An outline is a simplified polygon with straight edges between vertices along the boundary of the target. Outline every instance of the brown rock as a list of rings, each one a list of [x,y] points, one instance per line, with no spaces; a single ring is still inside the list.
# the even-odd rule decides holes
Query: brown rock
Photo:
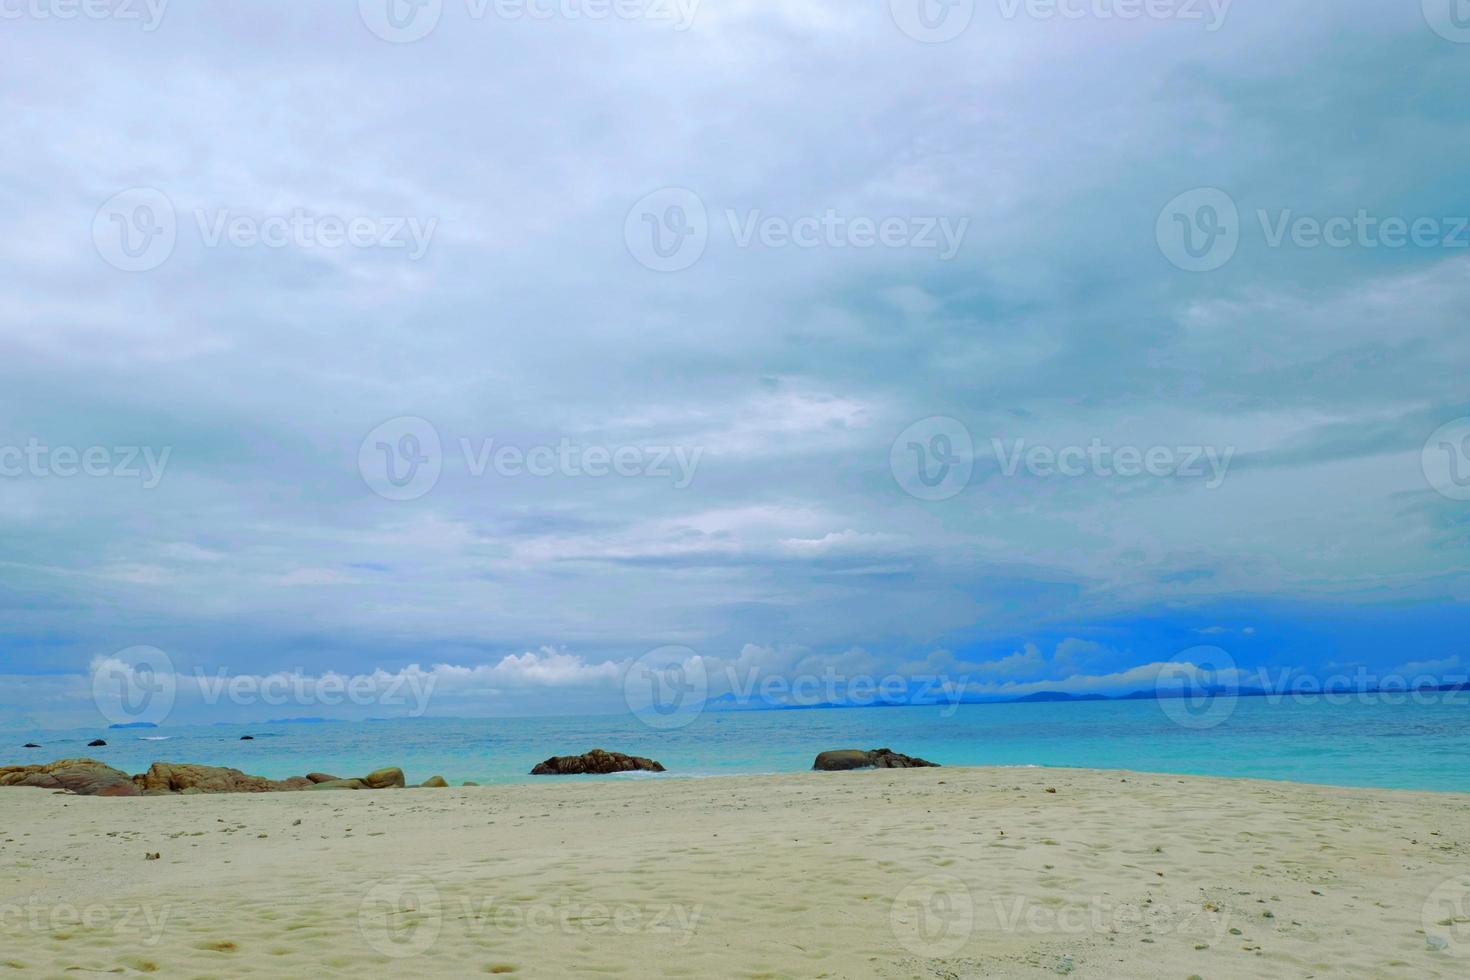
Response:
[[[314,772],[307,774],[306,779],[313,783],[319,783],[336,781],[340,778],[335,776]]]
[[[835,750],[819,753],[812,768],[819,771],[841,771],[865,768],[894,768],[939,767],[936,763],[894,752],[886,748],[870,750]]]
[[[298,790],[313,784],[303,777],[296,777],[283,781],[276,781],[244,773],[237,769],[165,762],[155,762],[142,777],[141,789],[145,792],[160,791],[179,793],[189,790],[212,794],[273,792]]]
[[[311,790],[366,790],[371,789],[361,778],[331,780],[312,784],[305,788]]]
[[[400,768],[385,768],[372,772],[361,779],[370,789],[401,788],[406,785],[404,775]]]
[[[552,757],[534,767],[530,774],[537,775],[601,774],[629,771],[645,771],[662,772],[666,769],[659,763],[650,759],[596,749],[579,756]]]
[[[441,788],[448,787],[447,781],[441,776],[436,775],[420,784],[422,788]]]
[[[42,765],[0,768],[0,786],[25,786],[64,791],[82,795],[138,796],[139,790],[127,774],[96,760],[82,758],[57,761]]]

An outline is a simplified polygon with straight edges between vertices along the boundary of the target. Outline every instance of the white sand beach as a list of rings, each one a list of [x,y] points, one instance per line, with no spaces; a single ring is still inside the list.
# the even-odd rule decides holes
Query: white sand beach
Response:
[[[696,780],[664,778],[447,789],[110,799],[19,789],[0,790],[0,970],[18,975],[133,974],[202,977],[444,976],[909,977],[1463,977],[1470,973],[1470,925],[1462,921],[1470,886],[1470,810],[1467,796],[1076,770],[950,768]]]

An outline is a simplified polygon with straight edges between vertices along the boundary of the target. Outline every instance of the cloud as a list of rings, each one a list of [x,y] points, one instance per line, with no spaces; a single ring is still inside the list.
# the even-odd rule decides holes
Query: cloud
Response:
[[[185,675],[248,666],[252,676],[435,676],[466,712],[501,710],[490,691],[525,690],[516,706],[553,714],[647,649],[675,642],[720,665],[766,657],[783,669],[966,669],[985,683],[1058,683],[1162,663],[1211,625],[1272,637],[1231,653],[1303,663],[1328,654],[1384,666],[1405,608],[1425,627],[1409,649],[1439,650],[1464,632],[1464,509],[1428,486],[1423,443],[1440,424],[1468,414],[1470,255],[1456,248],[1310,250],[1267,243],[1257,215],[1464,215],[1463,140],[1470,62],[1403,6],[1351,0],[1299,17],[1277,4],[1237,4],[1218,33],[1151,21],[1030,24],[981,11],[966,35],[938,47],[904,37],[884,5],[747,1],[702,6],[687,33],[654,22],[596,26],[555,19],[518,32],[456,13],[417,45],[380,43],[352,6],[261,0],[249,9],[174,10],[149,36],[14,19],[0,68],[0,392],[0,451],[28,445],[171,449],[158,486],[118,477],[0,476],[0,663],[56,713],[87,708],[57,681],[136,643],[167,649]],[[1185,478],[1006,476],[985,451],[993,439],[1039,446],[1236,449],[1219,486]],[[953,259],[918,248],[741,246],[729,218],[820,219],[826,215],[969,220]],[[461,445],[560,446],[701,451],[693,478],[473,473]],[[222,214],[257,221],[295,214],[437,222],[428,249],[210,244],[204,233]],[[1154,235],[1161,208],[1176,194],[1204,185],[1230,192],[1243,222],[1238,253],[1216,273],[1191,275],[1169,264]],[[175,249],[156,270],[128,274],[106,263],[91,232],[104,201],[135,186],[165,192],[178,219]],[[693,189],[709,222],[703,255],[680,274],[644,269],[623,237],[634,203],[663,186]],[[893,469],[898,434],[933,416],[959,420],[978,453],[968,486],[944,501],[912,497]],[[406,415],[429,422],[440,444],[434,487],[408,502],[377,496],[359,466],[369,432]],[[538,92],[537,101],[505,97],[508,77]]]

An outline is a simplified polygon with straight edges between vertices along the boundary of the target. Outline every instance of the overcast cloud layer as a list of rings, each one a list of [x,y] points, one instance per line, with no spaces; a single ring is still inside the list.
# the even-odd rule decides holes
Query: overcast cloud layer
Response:
[[[1179,16],[1124,19],[1109,2],[1063,4],[1080,18],[982,0],[962,33],[941,43],[905,0],[670,0],[645,17],[516,17],[512,8],[443,0],[432,30],[374,3],[135,3],[106,18],[59,19],[56,1],[26,0],[0,19],[0,669],[0,706],[15,719],[54,725],[94,721],[88,670],[132,646],[160,648],[182,675],[440,673],[443,714],[621,709],[621,665],[666,643],[759,670],[963,674],[976,692],[1131,689],[1199,643],[1218,645],[1243,668],[1466,670],[1470,473],[1470,307],[1470,40],[1433,0],[1262,0],[1164,5]],[[181,697],[183,717],[282,717],[275,707],[197,708]]]

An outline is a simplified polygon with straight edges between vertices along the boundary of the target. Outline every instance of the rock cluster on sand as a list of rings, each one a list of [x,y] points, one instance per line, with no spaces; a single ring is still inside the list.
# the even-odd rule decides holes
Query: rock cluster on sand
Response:
[[[271,780],[229,768],[162,762],[154,763],[146,773],[132,776],[93,759],[69,759],[41,765],[0,767],[0,787],[13,786],[45,788],[83,795],[108,796],[173,795],[284,792],[314,789],[374,789],[401,788],[406,784],[402,770],[395,768],[381,769],[360,779],[341,780],[319,773],[282,780]]]
[[[312,785],[305,777],[294,777],[280,782],[247,774],[237,769],[159,762],[152,765],[148,772],[139,777],[143,792],[150,795],[159,795],[169,793],[251,793],[289,791],[307,788]]]
[[[664,772],[664,767],[659,763],[650,759],[596,749],[582,755],[552,757],[534,767],[530,773],[534,775],[602,774],[630,771],[641,771]]]
[[[812,768],[818,771],[840,771],[867,768],[894,768],[939,767],[936,763],[894,752],[886,748],[863,751],[854,749],[826,751],[817,756]]]
[[[68,759],[41,765],[0,767],[0,787],[16,786],[40,788],[71,792],[80,795],[113,796],[139,796],[142,791],[128,774],[95,760],[87,759]]]

